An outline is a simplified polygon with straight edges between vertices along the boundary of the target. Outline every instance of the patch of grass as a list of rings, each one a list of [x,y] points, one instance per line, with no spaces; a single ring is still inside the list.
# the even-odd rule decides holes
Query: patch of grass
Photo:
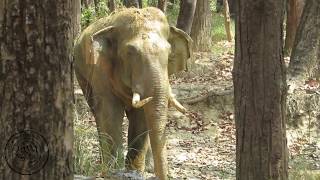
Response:
[[[315,170],[311,171],[313,170],[303,169],[299,169],[301,170],[290,170],[289,173],[289,179],[292,180],[319,180],[320,178],[320,170]]]
[[[98,140],[99,138],[96,126],[93,119],[92,115],[89,111],[89,109],[84,100],[80,100],[81,98],[77,97],[77,101],[75,109],[74,117],[74,170],[75,174],[79,174],[87,176],[100,176],[110,172],[121,170],[124,168],[124,150],[119,150],[120,154],[116,157],[111,157],[111,160],[108,162],[102,162],[102,154],[99,142]]]
[[[217,13],[213,12],[213,16],[212,31],[212,41],[215,42],[221,41],[223,40],[227,40],[226,31],[225,29],[224,18],[223,14],[219,13]],[[233,38],[235,34],[235,27],[234,20],[231,20],[231,31]]]
[[[290,159],[289,162],[290,167],[291,165],[291,169],[289,169],[289,179],[292,180],[319,180],[320,178],[320,169],[314,167],[313,160],[309,157],[306,155],[311,153],[309,152],[303,152],[307,154],[295,157],[294,159]]]
[[[74,123],[74,168],[75,174],[80,174],[88,176],[96,176],[98,171],[99,172],[105,171],[106,169],[101,162],[100,154],[101,154],[98,141],[98,135],[97,131],[95,127],[91,126],[83,120],[88,120],[88,112],[83,112],[77,111],[77,107],[76,109]]]

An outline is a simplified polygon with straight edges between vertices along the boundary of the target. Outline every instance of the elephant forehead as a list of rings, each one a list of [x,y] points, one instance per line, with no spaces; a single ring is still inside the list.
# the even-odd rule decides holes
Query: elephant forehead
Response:
[[[150,32],[148,33],[144,33],[141,35],[143,40],[148,44],[152,45],[153,48],[160,49],[168,49],[170,48],[170,44],[167,41],[167,40],[160,36],[158,33],[154,32]]]
[[[159,36],[161,36],[165,39],[167,39],[169,35],[169,30],[168,26],[167,26],[161,22],[157,21],[140,21],[138,22],[134,22],[123,25],[125,26],[120,27],[120,32],[123,31],[121,32],[127,31],[127,34],[135,35],[139,34],[143,34],[151,32],[159,34]]]

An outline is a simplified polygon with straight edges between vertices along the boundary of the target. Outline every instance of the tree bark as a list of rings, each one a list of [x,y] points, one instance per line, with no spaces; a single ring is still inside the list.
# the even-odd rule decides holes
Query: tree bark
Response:
[[[94,0],[81,0],[81,5],[85,7],[86,8],[87,8],[92,5],[93,1]]]
[[[72,21],[73,25],[72,26],[74,31],[73,32],[74,36],[73,34],[74,39],[77,38],[81,31],[81,0],[74,0],[74,4],[73,8],[75,8],[71,11],[74,13],[73,18],[74,16],[74,21]]]
[[[108,7],[111,12],[115,11],[116,7],[116,3],[115,0],[109,0],[108,3]]]
[[[292,52],[288,70],[290,78],[295,79],[302,82],[309,78],[319,78],[320,52],[320,1],[316,0],[308,0],[305,5],[301,19],[301,22],[298,27],[294,45]]]
[[[158,8],[162,10],[164,12],[166,12],[167,2],[167,0],[158,0]]]
[[[235,1],[237,0],[228,0],[229,7],[230,17],[233,18],[235,17],[236,13],[236,5]],[[217,13],[221,12],[221,11],[224,6],[224,0],[216,0],[216,12],[219,12]]]
[[[284,1],[272,0],[267,1],[261,0],[237,0],[238,13],[236,23],[236,51],[233,74],[234,85],[236,134],[236,180],[261,180],[280,179],[284,180],[288,179],[288,156],[286,140],[286,86],[285,65],[283,57],[283,42],[282,38]]]
[[[138,8],[142,7],[142,4],[139,3],[142,1],[136,0],[124,0],[123,3],[127,8],[131,7],[135,7]]]
[[[37,180],[58,179],[68,179],[73,180],[73,105],[72,58],[73,37],[79,26],[74,27],[75,4],[80,3],[73,0],[65,1],[61,0],[53,1],[33,1],[1,0],[0,5],[0,96],[1,101],[0,106],[0,146],[1,152],[0,161],[0,179],[12,180],[23,179]]]
[[[196,4],[197,0],[181,0],[180,3],[180,8],[176,27],[184,31],[188,34],[190,35],[192,25],[195,11],[196,7]]]
[[[212,43],[211,39],[212,15],[210,8],[209,0],[198,0],[196,6],[191,32],[191,36],[194,42],[193,46],[195,51],[210,51],[211,49],[211,43]]]
[[[228,0],[229,10],[231,18],[234,18],[236,15],[236,5],[235,1],[237,0]]]
[[[225,27],[227,38],[227,39],[230,43],[232,41],[231,26],[231,20],[229,10],[228,0],[224,0],[224,13],[225,23]]]
[[[285,46],[284,50],[289,54],[290,54],[294,43],[294,41],[296,34],[297,29],[300,22],[301,16],[303,9],[305,1],[306,0],[288,0],[287,9],[287,18],[286,31]]]
[[[99,7],[99,0],[93,0],[94,4],[94,6],[96,14],[98,13],[99,9],[98,5]]]

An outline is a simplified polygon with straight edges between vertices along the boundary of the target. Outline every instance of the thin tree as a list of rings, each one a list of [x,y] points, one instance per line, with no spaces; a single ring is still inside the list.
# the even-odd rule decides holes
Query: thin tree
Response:
[[[195,51],[210,51],[212,42],[211,40],[212,14],[210,10],[210,5],[209,0],[198,0],[196,6],[191,32],[191,36],[194,42],[193,46]]]
[[[81,5],[86,8],[88,8],[90,6],[94,3],[96,3],[92,0],[81,0]]]
[[[188,34],[190,35],[192,25],[195,11],[196,7],[196,4],[197,0],[181,0],[180,3],[180,8],[176,27],[179,28],[184,31]]]
[[[224,13],[225,23],[225,27],[227,38],[227,39],[230,43],[232,41],[231,26],[231,20],[230,16],[229,7],[228,0],[224,0]]]
[[[164,12],[166,12],[167,2],[167,0],[158,0],[158,8],[162,10]]]
[[[236,14],[236,0],[228,0],[229,10],[231,18],[234,18]]]
[[[297,29],[300,22],[301,16],[305,2],[305,0],[288,0],[287,7],[287,17],[286,32],[285,45],[284,50],[289,54],[290,54],[293,46],[296,34]]]
[[[237,4],[238,10],[236,24],[236,38],[235,57],[233,75],[234,84],[236,135],[236,180],[262,180],[279,179],[284,180],[288,179],[288,173],[287,168],[288,159],[286,139],[286,86],[285,65],[283,55],[283,40],[282,40],[284,0],[237,0]]]
[[[235,3],[236,5],[235,1],[237,0],[228,0],[229,10],[231,19],[232,18],[234,18],[236,14],[236,10]],[[217,13],[221,12],[222,8],[223,10],[224,4],[224,0],[216,0],[216,12],[219,12]]]
[[[74,19],[76,7],[80,4],[75,0],[61,1],[17,1],[5,0],[0,3],[0,75],[0,127],[1,131],[0,136],[1,161],[0,166],[0,179],[12,180],[25,179],[36,179],[43,180],[56,179],[73,180],[73,107],[72,52],[73,40],[79,25],[75,26]]]
[[[116,4],[115,0],[108,0],[108,7],[111,12],[113,12],[116,8]]]
[[[288,70],[290,78],[298,81],[303,82],[309,78],[319,78],[320,76],[320,15],[320,0],[308,0],[305,5],[301,19],[301,21],[298,27],[294,45],[292,52]]]
[[[141,8],[142,6],[142,1],[140,0],[123,0],[123,4],[127,7],[130,8],[128,7],[132,7]]]

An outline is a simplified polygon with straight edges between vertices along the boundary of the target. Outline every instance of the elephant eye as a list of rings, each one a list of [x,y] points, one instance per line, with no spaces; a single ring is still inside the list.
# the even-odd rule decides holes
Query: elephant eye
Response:
[[[133,55],[138,53],[138,49],[133,45],[129,44],[128,46],[127,44],[127,52],[129,55]]]
[[[108,38],[107,37],[106,42],[107,47],[112,47],[113,45],[112,44],[112,40]]]

